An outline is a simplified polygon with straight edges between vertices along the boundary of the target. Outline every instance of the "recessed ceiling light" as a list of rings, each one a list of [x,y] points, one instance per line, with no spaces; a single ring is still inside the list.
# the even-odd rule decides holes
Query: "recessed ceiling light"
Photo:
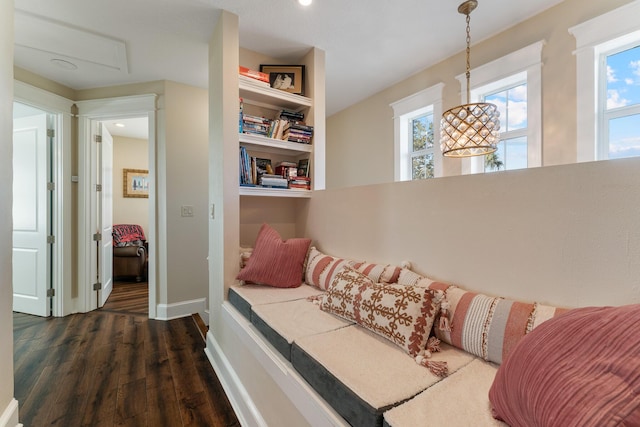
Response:
[[[79,67],[77,65],[69,61],[57,58],[52,58],[54,59],[49,60],[54,64],[64,69],[71,70],[75,70]]]
[[[122,123],[116,123],[114,124],[116,127],[123,128],[126,126]]]
[[[299,3],[304,6],[309,6],[312,2],[312,0],[298,0]]]

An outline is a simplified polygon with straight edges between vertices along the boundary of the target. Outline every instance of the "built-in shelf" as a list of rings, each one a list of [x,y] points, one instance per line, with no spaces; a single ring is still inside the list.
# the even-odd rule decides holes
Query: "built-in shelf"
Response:
[[[298,189],[273,188],[253,187],[246,187],[240,186],[239,192],[240,196],[274,197],[303,198],[310,198],[312,193],[310,190]]]
[[[274,153],[285,155],[292,155],[296,156],[302,154],[310,154],[313,150],[312,145],[285,141],[252,134],[246,134],[239,134],[239,140],[240,144],[250,150]]]
[[[294,110],[312,106],[312,99],[303,96],[294,94],[281,90],[250,83],[240,79],[239,86],[239,94],[247,103],[251,103],[255,105],[261,105],[266,107],[275,109],[282,108]]]

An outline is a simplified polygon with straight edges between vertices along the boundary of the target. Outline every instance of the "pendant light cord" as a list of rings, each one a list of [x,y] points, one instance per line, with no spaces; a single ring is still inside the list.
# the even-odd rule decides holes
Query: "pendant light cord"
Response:
[[[470,13],[467,13],[466,16],[466,76],[467,86],[466,90],[467,94],[467,104],[470,103],[470,74],[471,76],[470,69],[470,45],[471,41],[470,28]]]

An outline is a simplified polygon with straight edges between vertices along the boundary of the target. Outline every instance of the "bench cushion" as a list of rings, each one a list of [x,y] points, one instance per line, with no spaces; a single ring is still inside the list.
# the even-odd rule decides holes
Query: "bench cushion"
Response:
[[[244,316],[249,320],[251,319],[251,307],[254,305],[268,304],[301,299],[321,295],[322,291],[314,287],[305,284],[296,288],[285,288],[285,289],[259,285],[250,285],[234,285],[229,287],[228,296],[228,301]]]
[[[443,381],[432,386],[409,401],[391,409],[384,414],[385,425],[393,427],[411,427],[425,425],[456,427],[465,427],[469,426],[484,427],[506,426],[506,424],[493,418],[488,397],[488,392],[497,371],[497,365],[476,359],[449,376]]]
[[[401,349],[385,339],[356,325],[353,325],[329,332],[298,339],[294,342],[291,351],[291,361],[293,366],[310,385],[341,415],[353,426],[381,426],[384,411],[409,399],[443,379],[431,373],[429,369],[419,365]],[[442,345],[442,351],[434,354],[431,359],[448,363],[449,372],[454,372],[471,362],[475,357],[465,352],[447,345]]]
[[[353,323],[327,313],[320,310],[316,304],[305,299],[301,299],[279,303],[255,305],[252,309],[251,322],[286,359],[290,361],[290,349],[293,341],[302,337],[310,336],[348,326]]]

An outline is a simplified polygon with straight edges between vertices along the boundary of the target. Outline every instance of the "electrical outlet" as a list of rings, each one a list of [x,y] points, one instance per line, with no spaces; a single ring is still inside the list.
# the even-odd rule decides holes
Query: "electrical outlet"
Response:
[[[183,205],[181,208],[181,216],[184,217],[192,217],[194,216],[193,207],[192,205]]]

